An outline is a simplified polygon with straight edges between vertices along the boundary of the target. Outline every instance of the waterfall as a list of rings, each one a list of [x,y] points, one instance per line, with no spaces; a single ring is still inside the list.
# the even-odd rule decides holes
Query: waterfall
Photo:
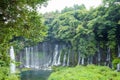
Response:
[[[49,68],[54,65],[57,66],[61,64],[60,59],[61,61],[61,52],[60,52],[62,48],[63,50],[63,46],[59,47],[58,44],[51,44],[44,42],[45,43],[41,43],[35,46],[31,47],[26,47],[23,51],[22,49],[22,53],[21,51],[19,55],[20,59],[19,57],[19,62],[23,63],[19,66],[27,67],[25,68],[40,69],[49,69],[47,68],[51,69]],[[51,45],[55,45],[56,46],[51,46]]]
[[[31,47],[31,68],[32,68],[36,67],[34,65],[34,58],[33,47]]]
[[[53,60],[53,65],[58,65],[57,62],[58,50],[58,45],[55,45],[55,54]]]
[[[118,63],[117,66],[117,71],[120,71],[120,63]]]
[[[38,46],[35,46],[35,68],[38,69],[39,67],[39,57],[38,50]]]
[[[15,63],[15,60],[14,49],[12,45],[10,48],[10,57],[12,62],[10,64],[10,71],[11,73],[15,73],[15,66],[16,68],[14,61]]]
[[[22,51],[21,53],[20,51],[19,58],[20,60],[18,61],[23,63],[19,66],[23,67],[35,69],[46,69],[50,67],[55,65],[56,66],[60,65],[65,66],[71,66],[72,64],[76,64],[80,65],[80,64],[84,65],[85,63],[92,64],[93,59],[94,57],[92,55],[88,57],[88,59],[83,55],[79,52],[78,51],[78,56],[76,57],[76,54],[75,56],[73,50],[69,49],[68,47],[63,44],[52,43],[42,42],[44,43],[39,43],[39,44],[35,46],[27,47],[23,50]],[[111,61],[110,48],[108,48],[107,51],[107,53],[105,57],[106,57],[106,62],[105,60],[106,64],[104,65],[108,65],[111,66]],[[96,59],[95,59],[94,63],[98,62],[100,65],[101,58],[102,56],[100,52],[100,48],[98,46],[98,52],[97,50],[98,54],[94,56],[96,57],[94,58],[98,58]],[[63,55],[61,51],[63,50],[64,51],[63,49],[66,49],[66,51]],[[76,61],[75,57],[76,58],[78,59]],[[118,48],[119,50],[119,47]]]
[[[98,65],[100,65],[101,58],[100,47],[98,47]]]
[[[61,56],[61,52],[59,55],[57,64],[60,65],[61,64],[60,60]]]
[[[91,65],[93,61],[93,57],[91,56],[90,56],[90,63]]]
[[[87,64],[90,64],[90,57],[88,57],[87,60]]]
[[[82,59],[81,64],[84,65],[84,57],[82,57]]]
[[[48,67],[51,66],[52,60],[53,59],[49,58],[50,60],[48,62]]]
[[[63,66],[66,66],[66,52],[64,55],[63,62]]]
[[[69,65],[69,54],[71,53],[68,53],[67,64],[68,67]]]
[[[95,63],[96,64],[100,65],[100,62],[104,63],[105,61],[105,65],[110,66],[108,67],[112,66],[111,61],[111,57],[110,48],[108,47],[106,51],[106,55],[102,55],[101,50],[102,52],[102,47],[101,49],[98,45],[98,50],[96,55],[95,56],[89,55],[89,57],[87,58],[78,51],[78,55],[77,57],[74,53],[74,50],[69,48],[68,46],[65,46],[65,44],[57,44],[56,42],[54,43],[50,42],[52,43],[46,42],[42,42],[35,46],[27,47],[18,54],[17,57],[20,57],[17,59],[15,59],[20,61],[17,61],[23,63],[19,66],[22,68],[24,67],[28,68],[37,69],[48,69],[50,67],[55,65],[56,66],[62,65],[63,66],[67,66],[76,65],[74,64],[81,65],[79,64],[83,65],[88,63],[89,64]],[[120,47],[118,44],[118,57],[120,57]],[[66,51],[63,55],[61,51]],[[12,52],[11,50],[13,50],[13,47],[11,47],[10,50]],[[102,59],[102,57],[105,58],[107,59]],[[92,60],[95,59],[94,61]],[[119,69],[119,66],[118,67]]]
[[[22,61],[23,63],[22,57],[22,53],[20,53],[20,64],[22,63],[23,65]],[[20,67],[21,68],[24,66],[20,65]]]
[[[26,56],[26,63],[25,67],[27,68],[31,67],[29,65],[29,57],[30,59],[29,55],[29,51],[30,49],[29,48],[25,48],[26,54],[25,52]]]
[[[111,61],[110,49],[109,47],[107,50],[107,53],[106,62],[106,66],[107,66],[111,67],[111,63],[110,59]]]
[[[42,63],[41,67],[47,67],[46,59],[47,61],[47,59],[45,55],[46,53],[47,48],[46,47],[45,43],[41,45],[42,47],[42,55],[41,59],[42,57],[42,62],[40,63]]]
[[[90,64],[92,64],[93,58],[94,57],[90,56],[89,55],[87,63]]]
[[[78,56],[78,65],[80,65],[80,58],[81,60],[80,56],[80,52],[77,53],[79,53]]]
[[[120,57],[120,46],[118,44],[118,57]]]
[[[107,57],[107,59],[105,60],[110,61],[110,48],[108,48]]]

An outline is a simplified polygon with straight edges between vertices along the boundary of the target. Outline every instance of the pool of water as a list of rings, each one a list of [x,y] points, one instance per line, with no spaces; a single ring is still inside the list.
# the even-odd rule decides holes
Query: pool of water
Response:
[[[28,70],[30,71],[25,71],[21,72],[21,80],[47,80],[50,75],[52,71],[48,70]]]

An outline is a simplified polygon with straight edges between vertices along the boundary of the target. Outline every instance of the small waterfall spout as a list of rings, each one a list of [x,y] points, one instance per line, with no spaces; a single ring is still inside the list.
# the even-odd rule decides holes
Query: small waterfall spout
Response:
[[[105,60],[110,61],[110,48],[108,48],[107,57],[107,59]]]
[[[56,64],[60,65],[61,64],[60,60],[61,56],[61,54],[60,52],[58,59],[58,63]]]
[[[82,57],[82,59],[81,64],[84,65],[84,57]]]
[[[117,66],[117,71],[120,71],[120,63],[118,63]]]
[[[11,73],[15,73],[15,64],[13,62],[15,62],[15,60],[14,49],[12,45],[10,48],[10,56],[12,63],[11,61],[10,66],[10,71]]]
[[[98,47],[98,65],[100,65],[101,57],[100,47]]]
[[[58,45],[55,45],[55,55],[53,59],[53,65],[57,65],[56,66],[58,65],[57,62],[58,50]]]
[[[80,56],[80,52],[79,51],[78,58],[78,65],[80,65],[80,60],[81,60]]]
[[[120,46],[118,44],[118,57],[120,57]]]
[[[111,65],[111,57],[110,52],[110,48],[108,48],[107,51],[106,63],[107,64],[105,65],[110,67]]]
[[[63,62],[63,66],[66,66],[66,52],[64,55]]]
[[[30,48],[27,48],[25,49],[26,53],[26,63],[25,67],[28,68],[30,67],[29,62],[29,56]]]
[[[69,59],[69,55],[68,53],[67,65],[68,67],[69,65],[69,61],[70,63]]]

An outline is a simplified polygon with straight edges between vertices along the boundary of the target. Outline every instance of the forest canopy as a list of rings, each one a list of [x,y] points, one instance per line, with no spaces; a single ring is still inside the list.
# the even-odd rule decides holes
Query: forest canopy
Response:
[[[66,43],[77,57],[80,54],[80,55],[85,58],[85,57],[89,57],[97,53],[101,53],[102,52],[104,56],[108,55],[110,52],[110,54],[113,59],[114,60],[118,55],[120,53],[118,48],[120,47],[120,16],[119,18],[120,12],[120,2],[116,0],[103,0],[103,4],[102,4],[96,8],[92,8],[89,10],[86,9],[84,5],[75,5],[72,7],[67,8],[69,7],[64,8],[60,13],[59,11],[53,12],[49,12],[44,14],[45,21],[44,24],[49,27],[48,36],[48,40],[53,40],[62,41]],[[111,64],[109,61],[108,64]],[[75,59],[78,57],[73,58]]]

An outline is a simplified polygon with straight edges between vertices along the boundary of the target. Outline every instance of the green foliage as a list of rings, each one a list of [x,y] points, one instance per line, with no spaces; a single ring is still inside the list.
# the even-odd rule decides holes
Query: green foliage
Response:
[[[45,24],[49,26],[47,27],[50,27],[50,30],[52,27],[52,31],[51,33],[52,37],[54,34],[54,38],[58,39],[56,40],[61,40],[66,42],[70,42],[70,43],[72,47],[75,51],[75,52],[77,51],[81,51],[81,52],[83,56],[87,55],[91,54],[90,55],[95,53],[96,49],[95,51],[95,43],[91,43],[91,41],[95,41],[94,37],[94,33],[92,32],[93,31],[87,28],[84,27],[87,25],[84,25],[84,18],[85,18],[87,14],[87,10],[83,7],[85,5],[79,5],[81,6],[76,5],[76,6],[73,7],[75,8],[68,8],[70,9],[65,8],[65,11],[60,14],[60,12],[52,22],[49,23],[52,25]]]
[[[20,42],[20,40],[21,40],[15,38],[18,37],[16,38],[20,37],[25,38],[30,41],[33,42],[39,42],[43,40],[47,33],[47,29],[43,25],[41,20],[41,16],[36,12],[36,6],[39,5],[44,4],[42,3],[48,0],[34,0],[28,1],[24,0],[20,1],[12,0],[0,0],[0,27],[1,25],[0,30],[0,37],[1,35],[0,40],[0,62],[4,62],[4,65],[2,64],[0,64],[0,66],[5,66],[9,66],[9,61],[10,63],[9,59],[10,61],[8,54],[7,56],[7,51],[8,51],[10,46],[15,44],[10,42],[12,42],[16,40],[19,40],[20,43],[19,43],[17,44],[18,48],[23,48],[24,43],[23,40]],[[20,44],[20,47],[19,45]]]
[[[114,69],[118,68],[117,67],[117,64],[120,63],[120,58],[116,58],[112,61]]]
[[[46,24],[49,28],[49,33],[50,33],[49,37],[50,41],[51,39],[66,42],[64,43],[69,44],[75,55],[76,56],[78,56],[77,55],[79,51],[81,55],[80,56],[86,57],[90,56],[94,54],[99,50],[97,49],[98,45],[101,49],[105,51],[99,51],[105,53],[106,56],[106,48],[110,48],[111,49],[111,53],[116,53],[117,51],[116,46],[120,44],[120,26],[119,21],[120,23],[120,17],[118,17],[120,14],[120,6],[119,1],[113,0],[103,0],[103,4],[100,6],[96,8],[92,8],[89,10],[85,10],[87,9],[83,6],[85,5],[79,5],[81,6],[76,5],[73,7],[67,7],[60,12],[53,12],[54,16],[53,17],[52,13],[47,13],[47,15],[52,15],[52,17],[45,17],[45,26]],[[45,13],[44,17],[46,15]],[[78,57],[74,57],[76,58]]]
[[[5,80],[20,80],[19,76],[12,74],[8,76]]]
[[[15,0],[0,0],[0,80],[18,80],[16,76],[17,75],[10,75],[9,70],[10,58],[8,53],[9,53],[8,49],[9,51],[10,46],[15,44],[15,47],[17,47],[17,49],[20,49],[24,47],[25,46],[24,43],[26,40],[23,39],[26,39],[32,42],[39,42],[43,40],[47,33],[47,30],[45,26],[43,26],[42,22],[41,17],[36,11],[36,9],[38,5],[42,5],[46,0],[29,0],[31,1],[25,0],[19,0],[21,1]]]
[[[120,73],[114,71],[109,68],[104,66],[100,66],[88,65],[89,66],[84,67],[86,66],[77,66],[74,68],[64,68],[64,67],[59,69],[59,66],[58,69],[55,70],[59,70],[54,72],[50,75],[50,76],[48,80],[119,80],[120,78]]]
[[[18,76],[14,74],[10,74],[9,69],[8,67],[0,67],[0,80],[19,80]]]
[[[85,9],[85,6],[83,5],[77,5],[77,4],[72,7],[66,7],[60,12],[63,13],[76,10],[81,9],[79,10]]]

